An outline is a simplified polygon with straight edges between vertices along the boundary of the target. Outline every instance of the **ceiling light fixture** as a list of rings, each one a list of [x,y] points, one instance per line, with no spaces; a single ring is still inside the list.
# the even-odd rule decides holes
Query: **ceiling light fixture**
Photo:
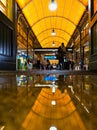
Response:
[[[55,33],[54,28],[51,33],[52,36],[55,36],[56,35],[56,31]]]
[[[53,40],[52,46],[55,46],[55,42]]]
[[[56,1],[52,0],[51,1],[49,5],[49,9],[52,11],[55,11],[57,9],[57,5]]]
[[[52,100],[51,103],[54,107],[56,105],[56,101],[54,100]]]
[[[56,130],[58,129],[54,126],[52,126],[51,125],[50,130]]]

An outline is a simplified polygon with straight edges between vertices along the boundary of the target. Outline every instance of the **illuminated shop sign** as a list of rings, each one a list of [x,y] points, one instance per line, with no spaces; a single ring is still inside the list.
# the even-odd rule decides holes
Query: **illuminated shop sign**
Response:
[[[67,47],[66,50],[68,52],[73,52],[73,47]]]
[[[45,54],[44,59],[53,60],[58,58],[54,55],[46,55]]]

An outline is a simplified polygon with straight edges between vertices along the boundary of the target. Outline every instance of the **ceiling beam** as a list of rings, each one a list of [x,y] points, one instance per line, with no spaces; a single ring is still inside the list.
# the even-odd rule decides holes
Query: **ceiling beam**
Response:
[[[45,19],[56,18],[61,18],[65,20],[66,20],[72,24],[76,27],[77,26],[74,22],[63,16],[59,16],[55,15],[57,16],[50,16],[52,15],[48,16],[42,18],[38,20],[34,23],[31,25],[31,28],[35,27],[34,26],[40,22]]]
[[[42,31],[38,34],[37,33],[37,37],[40,37],[38,36],[45,32],[49,30],[52,30],[53,28],[48,28]],[[54,31],[55,30],[64,31],[62,32],[67,33],[71,38],[71,34],[64,30],[59,28],[54,28]]]
[[[43,41],[51,37],[53,37],[53,36],[48,36],[46,37],[40,41],[40,43],[41,45]],[[60,38],[66,42],[69,42],[67,40],[60,36],[54,36],[54,37],[57,38],[55,37]]]

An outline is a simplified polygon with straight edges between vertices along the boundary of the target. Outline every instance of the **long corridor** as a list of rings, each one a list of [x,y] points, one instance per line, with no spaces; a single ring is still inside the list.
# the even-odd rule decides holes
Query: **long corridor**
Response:
[[[14,72],[6,73],[0,73],[0,130],[73,130],[71,129],[78,130],[97,130],[97,77],[96,73],[91,73],[87,72],[79,73],[75,72],[73,73],[61,72],[61,71],[57,73],[57,70],[52,71],[51,75],[49,71],[44,71],[40,73],[37,70],[36,74],[33,72],[29,74],[27,73],[20,72],[12,73]]]
[[[97,0],[30,0],[0,0],[0,130],[97,130]]]

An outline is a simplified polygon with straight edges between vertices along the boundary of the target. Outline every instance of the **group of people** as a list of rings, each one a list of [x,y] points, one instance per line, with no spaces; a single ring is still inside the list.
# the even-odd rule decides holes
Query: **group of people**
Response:
[[[58,49],[57,58],[59,62],[58,63],[56,66],[56,69],[61,70],[73,70],[74,68],[74,61],[70,59],[67,58],[66,46],[65,48],[64,43],[61,43],[61,44]],[[48,70],[53,69],[53,65],[51,65],[49,60],[44,61],[46,60],[41,60],[41,58],[38,58],[35,63],[33,61],[33,64],[28,58],[27,61],[26,60],[24,67],[25,65],[25,69],[29,68],[27,69],[32,68],[32,67],[30,64],[31,62],[33,66],[34,67],[33,68],[40,69],[44,69]],[[81,70],[83,70],[84,64],[82,59],[79,64]]]
[[[73,61],[66,58],[66,46],[65,48],[64,43],[61,43],[61,46],[59,46],[57,56],[58,62],[59,60],[58,64],[57,64],[55,69],[61,70],[65,70],[65,69],[69,70],[72,69],[73,71],[74,66],[74,62]],[[32,68],[30,64],[31,62],[33,67],[33,68],[40,69],[44,69],[48,70],[53,69],[53,65],[51,65],[49,60],[47,59],[48,60],[43,60],[43,58],[42,57],[38,57],[36,61],[35,59],[35,63],[34,60],[32,63],[28,58],[27,61],[25,64],[25,65],[28,69],[31,68]]]
[[[47,58],[47,60],[42,60],[38,58],[36,61],[36,64],[35,62],[33,66],[35,67],[33,68],[44,70],[49,70],[50,68],[50,62]]]

